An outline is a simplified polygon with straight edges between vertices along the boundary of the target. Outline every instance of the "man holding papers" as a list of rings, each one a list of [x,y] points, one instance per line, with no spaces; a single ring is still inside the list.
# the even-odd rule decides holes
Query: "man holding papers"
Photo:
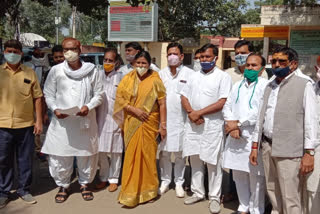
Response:
[[[48,161],[50,173],[56,183],[60,188],[55,198],[56,203],[62,203],[67,199],[69,192],[70,180],[73,169],[74,156],[76,158],[78,173],[78,181],[81,186],[80,191],[84,200],[88,201],[93,199],[93,194],[88,189],[87,184],[92,182],[96,172],[98,147],[98,133],[95,108],[101,104],[103,88],[98,73],[93,64],[84,62],[79,59],[80,49],[80,42],[73,38],[66,38],[62,43],[65,61],[53,67],[47,78],[44,89],[45,98],[48,106],[54,113],[42,150],[42,152],[49,155]]]

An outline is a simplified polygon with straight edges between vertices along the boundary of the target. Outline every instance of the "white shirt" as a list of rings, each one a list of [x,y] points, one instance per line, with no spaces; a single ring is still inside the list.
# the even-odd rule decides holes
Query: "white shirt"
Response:
[[[259,155],[258,166],[252,166],[249,162],[249,156],[251,152],[252,141],[251,140],[251,136],[255,126],[258,116],[259,107],[261,103],[265,88],[269,81],[262,77],[259,77],[257,83],[252,83],[249,85],[246,79],[244,79],[235,83],[232,88],[232,91],[227,100],[222,111],[225,121],[237,120],[241,123],[240,132],[241,130],[241,135],[240,139],[231,138],[230,134],[227,138],[223,158],[223,162],[222,167],[232,169],[248,172],[254,173],[260,175],[264,175],[262,162],[261,155]],[[251,107],[249,103],[251,97]]]
[[[99,152],[118,153],[123,153],[123,139],[121,134],[121,130],[117,124],[114,120],[112,116],[113,114],[114,106],[116,95],[117,88],[123,76],[121,71],[112,71],[106,76],[104,70],[99,70],[103,84],[104,90],[103,97],[103,101],[101,105],[97,107],[97,121],[98,125],[99,145]]]
[[[168,66],[159,72],[160,77],[162,80],[166,89],[166,96],[167,118],[167,135],[165,139],[160,143],[159,148],[161,151],[174,152],[178,152],[182,151],[183,138],[184,132],[184,128],[186,117],[186,112],[182,108],[181,101],[181,97],[180,93],[187,84],[189,80],[194,73],[194,71],[186,66],[180,65],[177,69],[177,73],[173,76]]]
[[[231,76],[233,84],[234,84],[239,81],[242,81],[244,78],[243,72],[242,74],[241,71],[240,71],[238,66],[230,68],[229,68],[224,71],[226,72]],[[261,75],[261,77],[266,78],[264,79],[268,79],[268,75],[265,69]]]
[[[128,64],[122,66],[122,68],[121,66],[119,70],[123,73],[123,76],[131,72],[134,68],[129,62]],[[155,71],[159,72],[160,70],[155,64],[151,63],[150,65],[150,69]]]
[[[81,128],[82,117],[78,116],[73,116],[71,115],[63,119],[58,119],[54,114],[47,132],[45,141],[42,149],[42,153],[60,156],[89,156],[98,153],[98,132],[95,108],[102,103],[102,98],[103,86],[98,75],[98,71],[95,69],[88,74],[91,84],[92,96],[90,100],[86,105],[89,109],[88,115],[86,117],[90,120],[89,128]],[[50,72],[46,81],[44,89],[44,94],[48,107],[53,111],[57,109],[66,109],[77,106],[81,109],[80,102],[80,94],[82,79],[73,79],[67,76],[64,71],[64,67],[69,65],[66,63],[62,63],[52,67]]]
[[[304,149],[314,149],[318,143],[317,140],[317,127],[318,125],[317,118],[316,97],[312,83],[309,81],[306,85],[304,92],[303,104],[304,110],[304,128],[305,126],[304,134],[305,132],[304,141]],[[263,127],[263,134],[272,140],[273,130],[274,115],[277,102],[278,93],[281,85],[285,83],[292,75],[296,75],[294,71],[293,73],[289,75],[278,85],[275,78],[269,83],[273,87],[269,97],[265,115]],[[258,142],[259,138],[259,133],[256,131],[259,130],[259,123],[257,123],[255,129],[254,133],[252,138],[253,142]],[[262,108],[262,105],[259,107]]]
[[[223,146],[223,126],[224,122],[221,111],[203,116],[205,121],[202,125],[197,125],[193,123],[187,118],[183,148],[183,156],[199,155],[200,159],[208,163],[215,165],[217,162],[218,157]],[[199,110],[217,102],[220,99],[228,97],[232,86],[232,81],[229,75],[215,66],[210,72],[206,73],[202,71],[193,73],[192,79],[182,91],[181,94],[188,99],[191,106],[194,110]]]

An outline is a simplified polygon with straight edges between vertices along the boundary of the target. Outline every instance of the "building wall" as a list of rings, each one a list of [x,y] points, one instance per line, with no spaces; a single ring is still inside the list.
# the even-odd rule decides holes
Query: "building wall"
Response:
[[[262,6],[261,9],[261,25],[301,25],[306,26],[319,25],[320,21],[320,6],[310,7],[296,7],[292,8],[289,6],[278,5],[276,6]]]

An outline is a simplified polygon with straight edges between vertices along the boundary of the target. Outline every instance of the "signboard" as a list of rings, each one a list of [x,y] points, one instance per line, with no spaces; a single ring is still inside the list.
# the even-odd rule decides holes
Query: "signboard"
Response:
[[[260,27],[242,27],[241,30],[241,37],[244,38],[263,38],[264,32],[264,27],[262,26]]]
[[[265,37],[276,38],[288,38],[289,32],[289,27],[287,26],[252,26],[252,27],[247,25],[246,27],[241,27],[241,37],[246,38],[261,38]]]
[[[137,7],[133,7],[125,1],[110,1],[110,5],[108,9],[108,41],[144,41],[146,42],[157,41],[158,37],[158,5],[152,2],[148,5],[139,4]]]
[[[320,30],[292,30],[290,36],[290,47],[294,49],[298,52],[299,55],[320,55]]]

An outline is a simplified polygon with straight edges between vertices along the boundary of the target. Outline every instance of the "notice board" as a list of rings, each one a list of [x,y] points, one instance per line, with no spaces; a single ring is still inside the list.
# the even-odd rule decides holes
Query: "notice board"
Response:
[[[320,55],[320,30],[292,30],[290,34],[290,47],[294,49],[298,52],[299,55]]]

